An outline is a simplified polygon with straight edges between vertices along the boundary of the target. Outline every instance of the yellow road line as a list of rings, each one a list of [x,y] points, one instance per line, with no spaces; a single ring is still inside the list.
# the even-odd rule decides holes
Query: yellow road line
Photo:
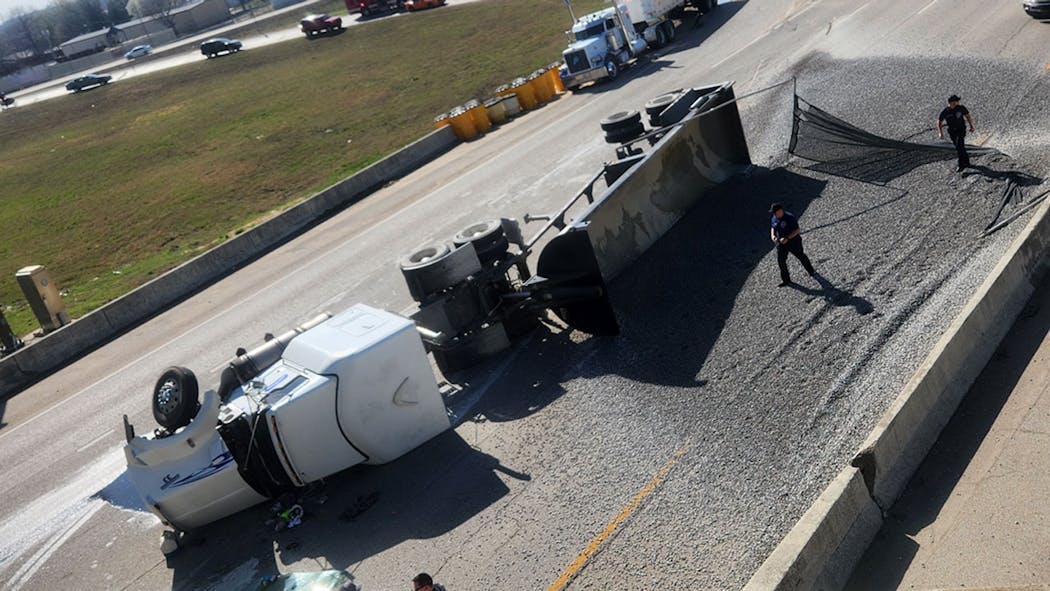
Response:
[[[674,454],[654,475],[614,519],[610,522],[605,527],[562,573],[555,582],[548,587],[546,591],[563,591],[571,581],[585,565],[588,561],[611,536],[620,525],[631,516],[645,498],[651,494],[665,479],[670,471],[684,454],[686,450],[677,450]]]

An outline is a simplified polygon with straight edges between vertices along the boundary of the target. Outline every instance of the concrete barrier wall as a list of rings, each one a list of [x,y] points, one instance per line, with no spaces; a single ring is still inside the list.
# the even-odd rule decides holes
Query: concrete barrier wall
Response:
[[[802,517],[792,531],[774,551],[745,587],[745,591],[820,589],[833,589],[842,587],[850,575],[850,570],[829,572],[825,569],[826,557],[831,557],[861,546],[860,551],[867,545],[866,532],[879,530],[882,523],[881,511],[871,498],[860,472],[851,467],[841,471],[824,492]]]
[[[873,519],[872,506],[879,514],[893,505],[969,389],[1019,315],[1047,268],[1050,255],[1050,199],[1039,207],[1035,215],[964,309],[962,310],[866,440],[850,466],[845,468],[767,559],[745,587],[746,591],[833,589],[841,588],[881,526],[881,517]],[[867,501],[857,498],[860,490]]]
[[[442,154],[458,142],[449,127],[443,127],[289,209],[168,272],[158,278],[40,339],[19,351],[0,360],[0,399],[13,396],[29,385],[206,286],[226,276],[232,271],[296,235],[330,212],[349,205],[389,182],[405,175]]]

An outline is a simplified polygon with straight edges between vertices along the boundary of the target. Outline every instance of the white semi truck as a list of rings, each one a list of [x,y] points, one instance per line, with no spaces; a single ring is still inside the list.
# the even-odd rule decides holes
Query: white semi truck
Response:
[[[418,309],[408,317],[358,304],[334,316],[324,314],[249,350],[239,349],[222,373],[217,387],[200,395],[195,374],[183,367],[165,369],[151,394],[153,414],[160,427],[140,436],[125,416],[127,476],[146,506],[175,531],[166,533],[164,551],[177,549],[180,531],[193,530],[258,503],[290,493],[354,465],[388,463],[458,423],[471,409],[456,407],[456,395],[439,386],[428,352],[446,376],[508,348],[513,337],[530,331],[551,311],[572,329],[595,335],[616,335],[618,325],[605,285],[633,262],[702,198],[704,191],[751,164],[731,84],[677,90],[656,98],[645,107],[651,128],[647,130],[638,111],[619,112],[602,123],[607,143],[618,145],[616,161],[607,164],[558,211],[524,219],[547,221],[527,242],[508,219],[470,225],[446,243],[423,246],[402,259],[399,266]]]
[[[657,49],[673,41],[676,35],[675,19],[684,17],[688,7],[702,14],[717,8],[718,0],[619,0],[613,6],[578,18],[568,33],[569,45],[563,52],[563,64],[560,69],[560,76],[566,88],[575,89],[586,83],[608,78],[615,79],[623,67],[640,54],[651,49]]]

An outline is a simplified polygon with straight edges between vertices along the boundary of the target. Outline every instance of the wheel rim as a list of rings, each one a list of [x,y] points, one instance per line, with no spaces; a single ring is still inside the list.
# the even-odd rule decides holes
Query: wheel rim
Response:
[[[173,379],[169,379],[164,382],[156,394],[157,409],[164,415],[169,415],[177,409],[181,401],[182,395],[177,381]]]
[[[463,232],[463,237],[469,240],[472,240],[492,230],[486,223],[479,223],[468,227]]]
[[[434,247],[428,247],[414,253],[408,259],[414,264],[423,263],[427,262],[437,257],[440,253],[438,249]]]

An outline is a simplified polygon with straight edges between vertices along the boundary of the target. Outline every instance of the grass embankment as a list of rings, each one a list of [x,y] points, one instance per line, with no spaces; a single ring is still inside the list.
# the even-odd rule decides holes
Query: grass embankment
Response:
[[[115,82],[106,87],[6,111],[0,117],[0,305],[16,333],[25,334],[38,327],[13,277],[17,269],[30,264],[44,264],[53,272],[72,317],[78,317],[429,132],[435,115],[559,58],[569,20],[562,0],[488,0],[480,3],[440,8],[351,28],[340,35],[257,48],[152,75]],[[574,3],[578,15],[602,4],[597,0]]]

